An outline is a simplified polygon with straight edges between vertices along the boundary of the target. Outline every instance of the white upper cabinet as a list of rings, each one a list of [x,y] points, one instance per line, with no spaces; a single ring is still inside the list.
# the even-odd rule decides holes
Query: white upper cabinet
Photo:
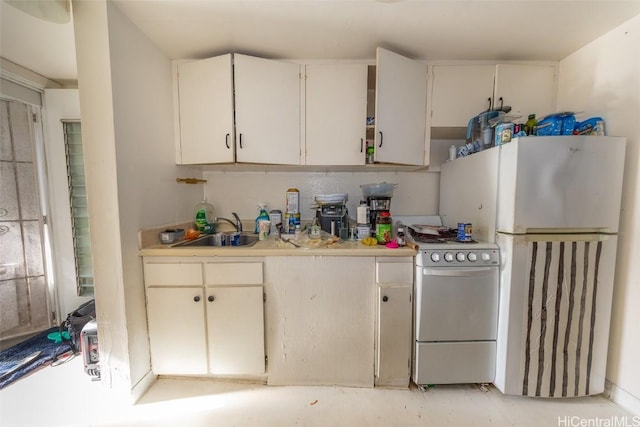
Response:
[[[230,163],[234,161],[232,58],[229,54],[203,60],[184,63],[178,65],[178,82],[180,142],[181,164]]]
[[[236,142],[237,162],[248,163],[278,164],[297,165],[301,164],[300,142],[300,68],[299,64],[270,60],[235,54],[234,58],[235,88]]]
[[[512,106],[512,113],[522,115],[522,122],[526,121],[528,115],[534,113],[538,119],[544,116],[555,112],[556,74],[556,66],[546,65],[498,64],[496,68],[495,93],[494,98],[499,102],[501,97],[505,105]]]
[[[518,121],[525,122],[529,113],[535,113],[538,118],[555,111],[556,65],[520,64],[503,64],[493,65],[474,64],[470,65],[433,65],[433,83],[430,127],[460,127],[467,126],[469,120],[483,111],[488,110],[490,106],[495,109],[505,106],[512,107],[511,114],[522,116]]]
[[[314,64],[305,66],[305,139],[306,165],[363,165],[365,161],[366,141],[367,83],[368,66],[364,64]]]
[[[179,144],[180,164],[214,164],[235,162],[300,165],[300,65],[235,54],[229,54],[202,60],[178,64],[178,99],[180,138]]]
[[[424,63],[407,58],[384,49],[378,47],[377,51],[376,78],[375,135],[375,147],[374,158],[375,162],[414,165],[424,165],[426,142],[425,137],[426,127],[427,79],[427,67]]]
[[[432,95],[431,127],[455,127],[466,126],[468,120],[481,112],[489,109],[489,101],[492,97],[496,65],[434,65],[432,73],[433,90]]]

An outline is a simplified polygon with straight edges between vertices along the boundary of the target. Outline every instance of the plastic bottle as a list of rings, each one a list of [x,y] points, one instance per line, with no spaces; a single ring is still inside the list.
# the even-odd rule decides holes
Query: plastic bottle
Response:
[[[266,205],[262,203],[259,203],[258,206],[259,210],[259,214],[256,219],[255,222],[255,234],[259,234],[259,221],[263,220],[268,221],[270,221],[270,218],[266,210]]]
[[[208,224],[212,224],[215,220],[215,213],[214,209],[212,205],[206,202],[206,197],[201,202],[196,205],[195,210],[195,226],[199,231],[204,232]]]
[[[524,125],[524,129],[523,129],[527,136],[534,135],[536,134],[535,130],[537,125],[537,122],[535,118],[535,114],[530,114],[527,121],[526,121]]]
[[[399,225],[396,236],[396,241],[399,247],[405,246],[406,242],[405,238],[404,227]]]

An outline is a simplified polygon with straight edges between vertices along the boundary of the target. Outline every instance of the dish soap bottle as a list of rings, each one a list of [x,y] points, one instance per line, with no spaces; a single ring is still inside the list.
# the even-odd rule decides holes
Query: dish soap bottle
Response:
[[[260,209],[259,214],[255,221],[255,233],[258,234],[259,232],[259,221],[265,220],[266,221],[270,221],[270,218],[266,210],[266,204],[260,203],[258,205],[259,211]]]
[[[206,202],[206,197],[201,202],[196,205],[195,210],[195,226],[199,231],[204,232],[208,224],[212,224],[215,220],[215,214],[214,209],[212,205]]]

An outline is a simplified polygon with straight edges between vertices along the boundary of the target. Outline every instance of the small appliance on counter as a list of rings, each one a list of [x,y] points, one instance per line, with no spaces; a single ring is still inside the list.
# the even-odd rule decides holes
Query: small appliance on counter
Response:
[[[369,207],[369,222],[371,227],[372,237],[375,234],[377,218],[383,213],[390,214],[390,206],[394,188],[396,188],[397,184],[383,182],[381,183],[377,183],[361,185],[363,193],[363,198],[367,200],[367,204]]]
[[[349,221],[348,210],[346,204],[349,196],[345,193],[336,193],[338,194],[320,195],[316,196],[315,199],[318,205],[316,211],[316,217],[322,230],[333,235],[338,236],[341,229],[349,229]]]
[[[322,230],[333,235],[338,235],[340,229],[349,228],[349,222],[348,211],[345,204],[326,204],[318,207],[316,214]]]

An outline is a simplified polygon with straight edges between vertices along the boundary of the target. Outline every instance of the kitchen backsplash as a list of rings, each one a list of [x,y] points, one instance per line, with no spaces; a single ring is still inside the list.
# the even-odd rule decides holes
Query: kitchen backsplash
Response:
[[[360,185],[369,183],[386,182],[398,184],[391,201],[391,215],[438,214],[439,184],[440,173],[434,172],[302,172],[204,171],[203,178],[209,181],[204,186],[204,195],[214,207],[217,215],[231,219],[231,212],[236,212],[243,219],[255,218],[258,214],[257,203],[266,203],[269,210],[274,209],[285,210],[285,194],[288,188],[297,188],[300,192],[300,199],[301,216],[303,220],[311,220],[315,214],[314,206],[315,202],[314,197],[321,194],[346,193],[350,196],[347,204],[350,218],[355,219],[357,206],[362,198],[362,192]]]

